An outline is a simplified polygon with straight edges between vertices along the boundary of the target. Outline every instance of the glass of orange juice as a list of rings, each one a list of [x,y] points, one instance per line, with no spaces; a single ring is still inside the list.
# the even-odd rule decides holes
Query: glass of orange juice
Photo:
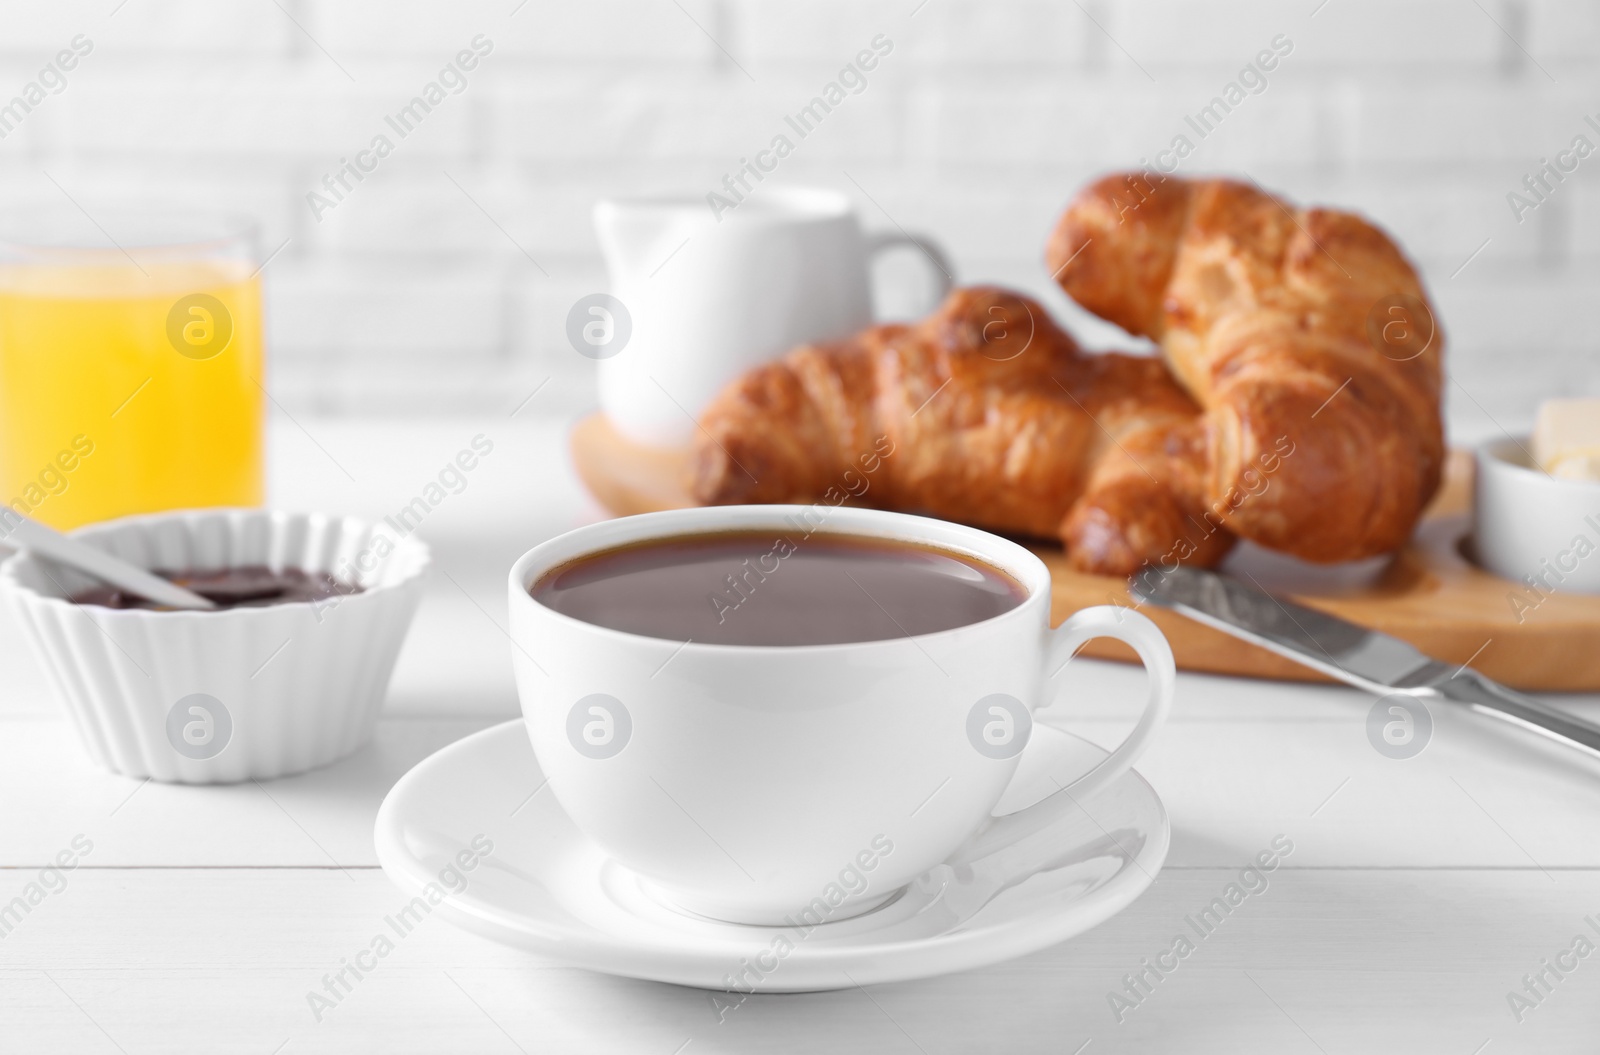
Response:
[[[85,233],[81,217],[61,228],[84,236],[78,244],[56,232],[0,236],[0,503],[61,530],[122,515],[175,508],[260,505],[263,491],[263,357],[260,283],[254,229],[247,223],[145,214],[134,216],[96,215]]]

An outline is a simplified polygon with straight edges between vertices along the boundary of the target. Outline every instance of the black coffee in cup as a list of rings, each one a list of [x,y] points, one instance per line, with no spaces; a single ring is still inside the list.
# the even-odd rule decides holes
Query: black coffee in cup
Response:
[[[927,545],[859,535],[820,532],[792,538],[776,531],[733,531],[668,537],[596,552],[554,568],[535,582],[529,592],[540,604],[587,623],[644,636],[709,644],[760,646],[802,646],[874,641],[942,631],[979,622],[1013,609],[1027,599],[1026,589],[1011,576],[975,557]]]

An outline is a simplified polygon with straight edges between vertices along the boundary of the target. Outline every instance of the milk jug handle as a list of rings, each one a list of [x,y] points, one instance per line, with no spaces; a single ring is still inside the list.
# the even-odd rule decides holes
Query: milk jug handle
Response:
[[[946,253],[936,240],[927,235],[896,231],[882,231],[866,234],[866,248],[869,258],[876,257],[879,253],[904,247],[915,248],[931,268],[936,290],[936,303],[943,300],[955,284],[954,270]]]

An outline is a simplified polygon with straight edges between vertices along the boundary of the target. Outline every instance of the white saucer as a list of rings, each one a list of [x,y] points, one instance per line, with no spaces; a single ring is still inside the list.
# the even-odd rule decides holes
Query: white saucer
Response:
[[[1005,852],[958,870],[939,864],[877,910],[810,929],[727,924],[692,916],[658,900],[639,876],[605,856],[576,830],[544,782],[520,719],[469,736],[422,761],[393,787],[380,808],[374,833],[378,858],[389,877],[408,895],[438,895],[464,873],[468,886],[441,899],[433,912],[465,929],[575,967],[709,989],[763,993],[816,991],[919,978],[988,965],[1059,943],[1112,917],[1153,882],[1171,843],[1169,821],[1158,795],[1136,772],[1129,772],[1059,822]],[[1073,735],[1039,723],[999,812],[1023,808],[1091,768],[1106,752]],[[475,836],[486,836],[494,848],[480,855],[470,848]],[[474,862],[471,872],[451,872],[459,855]]]

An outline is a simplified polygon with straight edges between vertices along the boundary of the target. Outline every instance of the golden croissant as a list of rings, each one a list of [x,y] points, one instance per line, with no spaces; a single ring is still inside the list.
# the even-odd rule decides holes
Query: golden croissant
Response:
[[[1201,422],[1204,502],[1232,532],[1275,550],[1323,563],[1369,557],[1396,549],[1408,538],[1439,483],[1445,451],[1440,406],[1443,338],[1415,270],[1385,233],[1350,212],[1295,208],[1251,185],[1222,180],[1192,181],[1137,174],[1105,178],[1085,189],[1067,209],[1047,246],[1047,262],[1064,290],[1085,308],[1135,334],[1156,340],[1176,378],[1206,411]]]
[[[1018,534],[1052,537],[1081,500],[1092,500],[1116,520],[1117,530],[1108,532],[1094,516],[1084,517],[1070,546],[1081,567],[1133,568],[1189,537],[1194,560],[1219,560],[1233,539],[1204,524],[1193,450],[1169,449],[1168,438],[1198,421],[1199,409],[1152,357],[1083,354],[1036,302],[995,288],[957,289],[932,316],[913,326],[883,325],[834,343],[801,347],[775,362],[752,369],[721,392],[705,410],[691,460],[691,490],[704,503],[814,502],[848,494],[867,504],[942,517]]]

